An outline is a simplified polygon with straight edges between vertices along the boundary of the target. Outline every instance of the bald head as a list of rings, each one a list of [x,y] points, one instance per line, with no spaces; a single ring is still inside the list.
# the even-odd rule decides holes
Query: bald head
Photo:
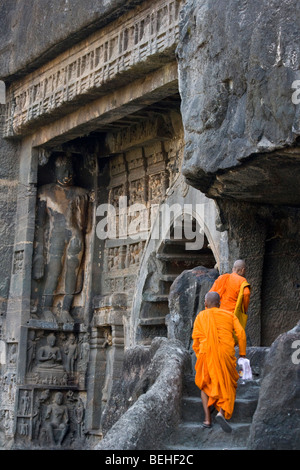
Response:
[[[212,308],[216,307],[219,308],[220,306],[220,297],[218,293],[213,291],[209,292],[208,292],[205,297],[205,307],[208,308]]]
[[[246,264],[244,260],[236,260],[234,263],[232,270],[232,271],[241,276],[244,276],[246,271]]]

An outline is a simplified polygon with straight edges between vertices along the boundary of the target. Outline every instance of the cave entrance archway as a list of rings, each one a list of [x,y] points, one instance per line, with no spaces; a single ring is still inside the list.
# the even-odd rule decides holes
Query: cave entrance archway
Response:
[[[200,222],[190,214],[187,214],[184,219],[180,216],[173,221],[167,237],[163,237],[155,254],[154,253],[156,267],[148,277],[144,288],[142,305],[140,313],[138,333],[138,341],[143,344],[150,344],[153,338],[157,336],[167,336],[167,332],[166,317],[169,313],[169,307],[168,302],[171,285],[182,272],[200,266],[210,269],[214,268],[217,263],[209,242],[209,234],[204,232]],[[201,244],[199,244],[199,238],[186,238],[183,230],[183,235],[180,239],[178,236],[178,225],[183,224],[189,224],[189,233],[201,233]],[[197,247],[199,249],[191,249]]]

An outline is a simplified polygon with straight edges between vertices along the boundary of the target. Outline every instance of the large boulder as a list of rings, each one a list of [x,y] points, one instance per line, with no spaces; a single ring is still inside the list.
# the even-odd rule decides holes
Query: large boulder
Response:
[[[167,318],[168,330],[168,337],[171,339],[177,339],[181,341],[186,349],[190,349],[191,343],[191,335],[195,318],[198,313],[205,308],[204,301],[205,296],[212,286],[214,282],[220,273],[215,269],[210,269],[203,266],[199,266],[192,269],[183,271],[175,280],[171,286],[169,296],[169,314]]]
[[[296,144],[300,133],[299,121],[300,105],[292,98],[296,96],[295,82],[300,79],[300,52],[299,47],[300,13],[298,0],[202,0],[187,0],[182,11],[180,26],[180,38],[177,52],[179,67],[179,86],[182,99],[182,113],[186,145],[182,172],[191,184],[212,197],[225,195],[247,199],[255,202],[288,200],[299,203],[295,172],[299,167],[299,152],[281,153],[279,149],[286,149]],[[290,186],[290,192],[282,191],[288,181]],[[280,166],[280,182],[277,170]]]
[[[151,450],[160,449],[163,442],[178,423],[180,418],[183,376],[189,364],[189,356],[187,352],[179,341],[165,338],[154,338],[148,353],[145,351],[141,353],[139,347],[125,353],[125,365],[122,378],[115,387],[110,400],[108,408],[113,415],[114,409],[118,411],[117,420],[106,433],[102,441],[95,446],[93,450]],[[119,415],[118,403],[122,407],[123,415]],[[113,400],[117,400],[115,408]],[[137,357],[138,364],[134,363]]]
[[[248,447],[253,450],[300,450],[300,338],[300,321],[295,328],[279,336],[273,343],[266,358],[264,365],[264,370],[259,397],[258,405],[253,418]]]

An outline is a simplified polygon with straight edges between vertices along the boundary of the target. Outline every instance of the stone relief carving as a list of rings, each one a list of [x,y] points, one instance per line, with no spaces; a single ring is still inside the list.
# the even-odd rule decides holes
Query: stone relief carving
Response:
[[[78,346],[77,341],[75,336],[72,332],[69,336],[68,340],[65,345],[64,350],[67,359],[66,364],[66,369],[68,373],[73,375],[75,372],[76,367],[75,369],[76,362],[78,358]]]
[[[113,23],[91,36],[89,43],[80,44],[61,56],[59,66],[55,60],[46,70],[42,69],[39,73],[19,81],[7,90],[5,137],[22,131],[23,126],[43,115],[52,113],[55,109],[72,100],[84,93],[104,85],[118,74],[130,69],[135,63],[174,47],[178,39],[179,0],[154,0],[150,5],[135,11],[128,12],[122,25]]]
[[[149,199],[152,201],[159,201],[164,195],[165,191],[164,176],[161,172],[157,174],[151,175],[149,178]]]
[[[134,204],[143,203],[146,201],[145,194],[145,185],[144,178],[140,178],[135,181],[130,182],[130,188],[129,192],[130,196],[130,204]]]
[[[108,398],[109,384],[110,386],[111,381],[113,366],[112,348],[111,347],[113,343],[112,338],[112,334],[111,327],[105,327],[103,328],[104,332],[104,338],[102,346],[102,348],[106,350],[106,370],[104,384],[102,390],[102,401],[106,402]]]
[[[20,407],[19,414],[22,415],[27,416],[30,414],[31,408],[31,398],[28,390],[24,390],[20,398]]]
[[[78,371],[81,372],[86,372],[87,367],[90,355],[90,342],[89,344],[90,335],[87,333],[83,333],[79,338],[79,344],[78,349],[79,347],[78,360]]]
[[[17,417],[16,436],[22,439],[26,438],[38,447],[47,448],[58,448],[65,447],[72,448],[73,444],[84,439],[84,424],[85,406],[83,401],[79,394],[71,391],[65,392],[56,389],[36,389],[20,389],[18,403]]]
[[[119,207],[119,200],[121,196],[125,196],[126,194],[125,189],[125,185],[122,184],[122,185],[115,187],[111,189],[110,200],[110,204],[112,204],[117,210]]]
[[[45,433],[46,438],[50,443],[50,445],[61,445],[69,429],[69,414],[68,407],[64,403],[64,397],[61,392],[57,392],[54,396],[53,402],[48,406],[43,424],[43,429]]]
[[[82,286],[82,267],[85,251],[85,236],[91,229],[91,204],[94,199],[93,194],[80,187],[74,186],[73,181],[74,174],[71,159],[67,156],[61,156],[55,159],[56,182],[41,187],[38,192],[36,228],[36,232],[33,261],[33,278],[36,283],[39,294],[38,317],[47,321],[70,322],[75,322],[70,313],[75,295],[81,292]]]
[[[21,273],[23,269],[24,259],[24,250],[19,250],[14,253],[13,268],[13,274],[17,274]]]
[[[16,343],[10,343],[12,344],[8,344],[8,361],[7,363],[9,369],[9,367],[13,367],[16,365],[17,359],[17,352],[18,348]]]
[[[80,333],[78,337],[73,333],[41,331],[29,330],[28,336],[27,349],[26,383],[37,384],[58,385],[64,387],[76,385],[83,390],[85,386],[85,378],[89,357],[89,336],[87,332]]]

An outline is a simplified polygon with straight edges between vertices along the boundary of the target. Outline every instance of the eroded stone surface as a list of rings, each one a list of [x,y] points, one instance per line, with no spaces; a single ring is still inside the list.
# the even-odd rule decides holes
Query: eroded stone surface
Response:
[[[122,0],[114,0],[98,1],[88,0],[83,3],[79,0],[50,0],[41,0],[37,2],[33,0],[12,0],[1,3],[0,10],[1,51],[0,62],[1,78],[5,79],[21,72],[27,72],[46,62],[87,36],[107,23],[119,17],[135,6],[139,4],[144,0],[130,0],[126,2]],[[23,47],[18,47],[19,43]]]
[[[266,358],[258,405],[253,418],[249,442],[249,448],[253,450],[299,450],[300,446],[299,414],[300,396],[299,381],[300,375],[299,356],[300,334],[300,328],[299,323],[293,329],[279,336],[272,345]]]
[[[200,3],[195,0],[188,0],[183,10],[180,26],[180,41],[178,49],[180,90],[182,97],[182,114],[185,131],[186,145],[183,173],[191,184],[214,197],[220,195],[250,199],[256,202],[271,201],[272,191],[278,182],[278,172],[270,167],[274,165],[285,172],[279,181],[282,188],[288,181],[292,182],[296,165],[291,164],[285,156],[276,164],[276,157],[264,155],[295,144],[299,133],[299,119],[300,107],[292,103],[293,84],[299,77],[299,45],[296,39],[299,35],[298,1],[262,1],[216,2],[209,0]],[[257,155],[256,159],[245,163],[244,170],[239,167],[252,155]],[[274,202],[281,202],[275,188]],[[281,203],[289,199],[282,195]],[[298,155],[293,155],[293,160],[298,160]]]

